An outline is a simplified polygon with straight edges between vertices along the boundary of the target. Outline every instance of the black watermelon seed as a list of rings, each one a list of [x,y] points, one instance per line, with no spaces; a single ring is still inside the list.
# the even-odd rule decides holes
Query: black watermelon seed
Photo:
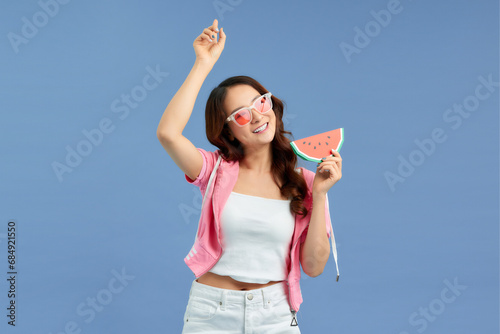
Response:
[[[332,137],[328,136],[326,137],[330,138]]]
[[[328,145],[328,142],[326,142],[326,145]]]
[[[318,145],[321,145],[320,141],[319,143],[318,141]]]
[[[314,146],[314,149],[316,149],[316,146]]]
[[[304,140],[303,144],[307,143],[305,142]]]
[[[310,141],[308,144],[309,145],[311,145]]]

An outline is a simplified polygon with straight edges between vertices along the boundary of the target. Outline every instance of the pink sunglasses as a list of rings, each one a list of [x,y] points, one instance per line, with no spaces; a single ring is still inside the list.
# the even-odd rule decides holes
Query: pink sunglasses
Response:
[[[256,109],[259,113],[264,114],[270,111],[273,106],[271,97],[273,93],[268,92],[257,98],[255,102],[249,107],[242,108],[238,110],[233,113],[227,118],[225,122],[234,121],[237,125],[241,127],[249,123],[252,119],[252,109]]]

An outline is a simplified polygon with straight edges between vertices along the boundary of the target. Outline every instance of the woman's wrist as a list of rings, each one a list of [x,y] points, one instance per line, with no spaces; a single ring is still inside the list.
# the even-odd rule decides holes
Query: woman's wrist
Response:
[[[210,71],[212,69],[214,64],[207,60],[202,60],[196,59],[194,65],[194,67],[201,69],[202,69]]]
[[[313,191],[312,194],[313,199],[325,199],[326,197],[326,193],[321,192],[317,192]]]

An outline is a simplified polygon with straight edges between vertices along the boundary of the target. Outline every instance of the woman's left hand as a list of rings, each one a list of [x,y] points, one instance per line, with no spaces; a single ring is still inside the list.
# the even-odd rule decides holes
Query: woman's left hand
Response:
[[[314,179],[312,193],[326,194],[331,187],[342,177],[342,159],[339,152],[332,150],[331,150],[334,154],[322,159],[322,162],[318,165]]]

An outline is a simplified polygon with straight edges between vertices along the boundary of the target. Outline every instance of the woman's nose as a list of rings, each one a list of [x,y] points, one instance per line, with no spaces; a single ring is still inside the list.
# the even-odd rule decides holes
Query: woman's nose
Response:
[[[252,118],[255,122],[256,121],[260,120],[263,116],[264,115],[259,112],[258,112],[256,108],[252,108]]]

